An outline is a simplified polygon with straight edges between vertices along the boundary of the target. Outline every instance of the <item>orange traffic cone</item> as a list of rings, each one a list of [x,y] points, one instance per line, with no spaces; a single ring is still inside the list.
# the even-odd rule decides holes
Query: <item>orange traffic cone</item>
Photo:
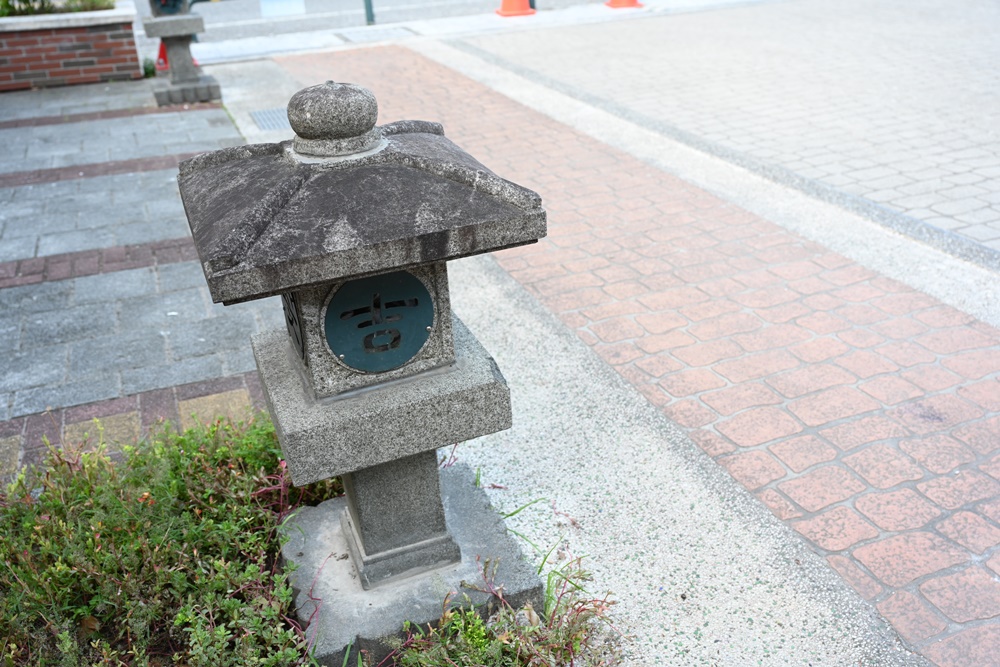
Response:
[[[531,15],[537,11],[530,6],[530,0],[502,0],[502,5],[500,9],[496,10],[497,14],[504,17]]]
[[[169,63],[167,57],[166,45],[161,41],[155,65],[156,71],[161,72],[165,72],[169,70]]]
[[[155,66],[155,67],[158,72],[167,72],[170,68],[165,44],[161,41]],[[193,63],[195,66],[199,66],[198,60],[192,58]]]
[[[636,0],[609,0],[604,5],[611,8],[640,8],[644,6]]]

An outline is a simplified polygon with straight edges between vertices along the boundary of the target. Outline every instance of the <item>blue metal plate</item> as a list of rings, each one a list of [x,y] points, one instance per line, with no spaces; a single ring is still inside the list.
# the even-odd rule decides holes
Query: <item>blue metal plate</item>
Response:
[[[369,373],[379,373],[400,367],[417,355],[429,337],[434,318],[434,305],[427,289],[419,279],[404,270],[347,282],[338,289],[328,304],[324,322],[326,340],[331,350],[340,361],[353,369]]]

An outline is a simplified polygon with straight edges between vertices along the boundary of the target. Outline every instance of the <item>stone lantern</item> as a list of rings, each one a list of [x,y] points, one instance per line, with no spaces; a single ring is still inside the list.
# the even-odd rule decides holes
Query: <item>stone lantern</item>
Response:
[[[229,304],[281,294],[288,330],[257,334],[251,341],[270,410],[292,481],[298,485],[340,475],[347,497],[302,510],[294,519],[283,555],[298,565],[299,610],[321,663],[340,666],[345,654],[363,647],[380,656],[388,650],[378,638],[398,633],[404,620],[424,624],[437,620],[446,594],[461,590],[474,604],[485,605],[490,596],[462,585],[482,580],[482,559],[493,559],[496,581],[511,604],[541,603],[541,584],[466,471],[439,470],[436,449],[511,427],[510,392],[495,362],[450,309],[447,260],[535,242],[546,233],[545,213],[538,194],[498,177],[445,137],[440,124],[407,120],[376,127],[377,103],[371,92],[355,85],[329,82],[299,91],[288,103],[288,117],[296,136],[289,142],[228,148],[181,163],[178,185],[213,301]]]
[[[204,32],[204,20],[200,15],[189,14],[189,0],[150,0],[152,17],[143,21],[143,28],[147,37],[161,39],[170,71],[170,80],[157,79],[153,83],[153,91],[158,107],[186,103],[208,102],[221,99],[221,89],[214,77],[203,73],[192,57],[190,46],[197,33]]]

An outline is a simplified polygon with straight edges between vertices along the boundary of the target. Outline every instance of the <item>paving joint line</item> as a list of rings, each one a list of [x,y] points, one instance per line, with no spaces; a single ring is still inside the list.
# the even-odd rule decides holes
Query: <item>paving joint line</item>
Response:
[[[128,159],[29,171],[0,174],[0,188],[10,188],[31,185],[43,184],[102,176],[161,170],[175,168],[183,161],[200,154],[204,151]]]
[[[0,130],[86,122],[97,120],[104,120],[122,118],[134,116],[160,114],[190,111],[197,111],[223,108],[223,104],[216,102],[180,104],[160,107],[138,107],[59,115],[16,119],[5,121],[0,121]]]
[[[530,68],[516,64],[489,51],[468,43],[461,39],[442,40],[444,44],[591,106],[668,137],[691,148],[734,164],[778,184],[792,188],[807,195],[849,211],[884,227],[926,244],[953,256],[993,271],[1000,271],[1000,251],[994,250],[950,231],[939,228],[907,215],[893,211],[870,200],[843,192],[834,187],[800,175],[786,168],[761,161],[744,153],[701,138],[695,134],[634,111],[599,96],[584,92]]]
[[[197,259],[196,249],[190,236],[169,240],[72,252],[10,261],[0,263],[0,289],[24,285],[70,279],[124,270],[150,267],[189,261]]]

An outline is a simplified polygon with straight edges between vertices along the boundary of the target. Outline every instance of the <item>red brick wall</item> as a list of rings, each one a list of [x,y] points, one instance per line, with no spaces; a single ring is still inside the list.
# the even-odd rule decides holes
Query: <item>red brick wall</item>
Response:
[[[142,74],[131,23],[37,30],[0,32],[0,91],[142,78]]]

